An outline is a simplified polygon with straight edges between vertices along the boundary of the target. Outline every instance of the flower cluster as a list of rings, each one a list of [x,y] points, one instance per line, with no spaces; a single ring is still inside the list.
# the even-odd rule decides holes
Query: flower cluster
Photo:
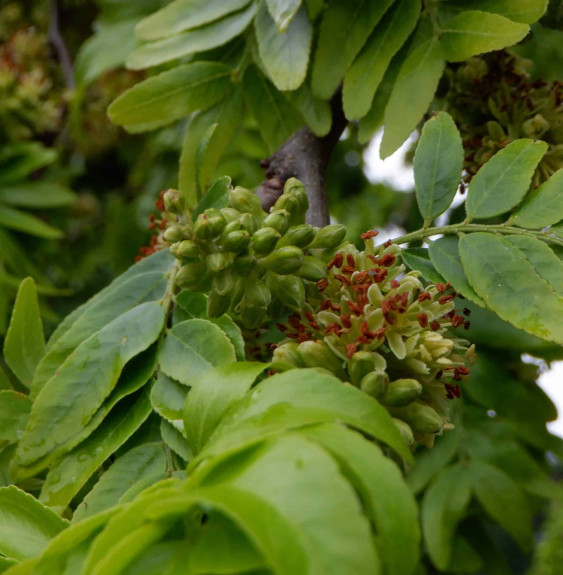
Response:
[[[525,69],[528,61],[506,51],[499,51],[471,58],[465,63],[456,67],[452,66],[448,71],[449,88],[446,96],[449,112],[454,118],[464,139],[465,159],[464,171],[466,183],[491,156],[511,142],[519,138],[535,138],[545,140],[549,146],[548,151],[541,161],[534,175],[533,185],[537,186],[563,166],[563,83],[558,81],[547,83],[541,80],[531,81]]]
[[[366,250],[359,253],[351,244],[338,251],[327,266],[328,275],[317,282],[317,296],[309,298],[301,311],[290,316],[287,324],[277,324],[288,338],[274,350],[274,362],[280,367],[312,367],[326,369],[378,399],[388,409],[406,440],[413,445],[415,441],[429,446],[433,444],[435,435],[451,427],[448,418],[447,400],[460,396],[459,384],[470,372],[469,366],[475,349],[465,340],[454,335],[454,329],[468,327],[469,309],[457,314],[454,305],[455,294],[448,284],[423,285],[416,271],[407,272],[401,262],[399,247],[388,243],[374,249],[371,238],[376,232],[369,232],[362,237],[366,240]]]

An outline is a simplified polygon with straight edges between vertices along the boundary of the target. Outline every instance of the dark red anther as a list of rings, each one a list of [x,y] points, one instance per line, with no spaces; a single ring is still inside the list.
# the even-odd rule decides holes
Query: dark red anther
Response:
[[[443,293],[445,292],[447,288],[446,285],[440,282],[439,282],[435,284],[435,286],[438,292]]]
[[[357,350],[357,346],[356,343],[351,342],[347,344],[346,343],[345,349],[346,347],[346,351],[348,358],[351,358]]]
[[[375,237],[379,234],[379,232],[374,230],[370,230],[361,234],[360,238],[364,240],[367,239],[369,239]]]
[[[337,253],[327,265],[328,270],[332,269],[332,267],[336,267],[339,268],[342,266],[344,258],[342,253]]]
[[[470,323],[469,321],[465,321],[464,324],[464,329],[467,330],[469,329],[471,324]]]
[[[439,370],[436,375],[435,378],[437,380],[438,380],[442,377],[443,373],[443,371],[441,370]]]
[[[468,367],[461,365],[456,368],[456,371],[462,375],[468,375],[470,374],[470,370]]]
[[[347,254],[346,259],[348,266],[349,266],[355,269],[356,265],[355,259],[352,254]]]
[[[440,325],[438,321],[436,320],[435,320],[430,323],[430,326],[433,331],[438,331],[436,330],[440,329]]]
[[[400,286],[400,282],[398,280],[394,279],[390,282],[391,287],[395,289],[399,287]]]
[[[369,254],[367,254],[367,257],[376,264],[378,263],[378,262],[377,258],[373,255]]]
[[[363,310],[363,306],[361,307],[357,304],[350,300],[346,302],[349,308],[354,314],[360,316]]]
[[[369,272],[365,271],[360,271],[354,276],[354,280],[356,284],[364,284],[370,282],[370,276]]]
[[[440,296],[438,299],[438,301],[441,305],[445,305],[447,303],[451,302],[454,298],[455,297],[451,294],[447,295]]]
[[[155,204],[155,208],[159,210],[160,211],[164,211],[165,209],[165,207],[164,202],[162,198],[160,198],[156,200]]]
[[[466,316],[470,316],[471,314],[471,310],[467,308],[464,308],[463,310],[463,314]]]
[[[452,326],[455,328],[462,326],[464,324],[464,320],[463,316],[455,315],[451,318],[451,320]]]
[[[285,325],[280,323],[276,323],[275,325],[278,330],[284,333],[288,330],[288,327]]]
[[[326,278],[322,278],[316,282],[316,286],[319,291],[321,292],[325,291],[329,284],[328,280]]]
[[[379,264],[383,266],[388,267],[392,265],[395,261],[396,260],[396,256],[391,253],[386,254],[386,255],[379,259]]]
[[[351,285],[351,281],[349,278],[342,274],[335,274],[335,276],[334,277],[343,284],[349,286]]]
[[[345,265],[341,267],[343,273],[349,275],[353,274],[355,271],[355,267],[349,266],[350,265]]]
[[[375,283],[380,283],[385,280],[386,277],[389,270],[378,267],[372,269],[369,273],[373,276],[373,279]]]
[[[390,240],[388,240],[383,244],[384,248],[388,248],[392,243],[392,240],[388,239]]]
[[[432,298],[431,294],[428,292],[423,292],[418,296],[417,300],[420,304],[421,303],[427,300],[431,300]]]
[[[321,304],[320,309],[323,311],[327,310],[332,308],[332,304],[331,300],[327,299],[325,299]]]
[[[340,316],[340,321],[341,319],[342,325],[346,328],[351,328],[351,315],[349,314],[344,314]]]
[[[367,321],[363,321],[360,327],[360,330],[362,334],[370,339],[374,339],[376,336],[375,332],[372,332],[370,329]]]
[[[404,292],[406,293],[400,294],[399,298],[400,302],[404,309],[403,311],[407,308],[408,304],[408,292]]]
[[[341,331],[341,326],[337,323],[331,323],[325,328],[324,333],[326,335],[332,334],[336,334],[339,335]]]
[[[362,293],[358,295],[357,299],[357,303],[359,307],[363,309],[368,303],[368,299],[366,295]]]
[[[298,334],[297,341],[300,343],[311,340],[311,335],[305,332]]]
[[[310,322],[316,321],[314,316],[310,311],[306,311],[305,314],[305,315],[309,321]]]
[[[371,343],[371,339],[369,337],[365,336],[359,336],[357,340],[358,343],[363,344],[369,345]]]
[[[417,317],[419,325],[423,328],[426,328],[428,324],[428,317],[426,314],[422,313],[418,313]]]
[[[384,338],[385,336],[385,328],[383,327],[376,330],[376,339],[380,340]]]

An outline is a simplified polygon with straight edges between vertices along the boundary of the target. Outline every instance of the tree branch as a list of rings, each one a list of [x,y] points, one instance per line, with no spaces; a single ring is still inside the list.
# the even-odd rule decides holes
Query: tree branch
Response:
[[[305,185],[309,199],[310,206],[306,218],[308,223],[321,227],[330,223],[325,183],[326,170],[333,150],[347,124],[342,107],[342,97],[340,89],[331,100],[332,116],[332,126],[330,131],[325,137],[318,137],[307,127],[302,128],[294,134],[269,158],[262,161],[261,165],[266,171],[266,178],[256,190],[264,210],[268,211],[282,193],[285,182],[291,177],[296,177]]]

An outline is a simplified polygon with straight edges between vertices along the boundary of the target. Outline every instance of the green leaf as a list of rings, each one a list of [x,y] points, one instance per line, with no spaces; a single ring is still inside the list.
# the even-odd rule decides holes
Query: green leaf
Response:
[[[506,240],[518,248],[533,265],[536,272],[542,279],[546,281],[554,292],[563,298],[563,263],[545,243],[532,237],[515,235],[507,237]]]
[[[219,327],[204,319],[192,319],[180,323],[173,327],[168,334],[159,354],[160,365],[161,371],[185,385],[192,386],[212,367],[234,362],[236,360],[233,346],[226,335]]]
[[[514,221],[515,225],[526,228],[537,229],[553,224],[563,220],[563,195],[561,191],[563,188],[563,168],[561,168],[546,181],[537,188],[529,193],[522,204],[517,208],[512,217]]]
[[[109,118],[118,125],[127,127],[142,124],[164,121],[170,123],[197,110],[209,108],[223,98],[231,88],[230,76],[232,71],[228,66],[217,62],[196,62],[179,66],[148,79],[132,87],[114,100],[108,109]]]
[[[286,30],[297,13],[302,2],[302,0],[266,0],[266,4],[270,14],[274,21],[278,32],[282,33]]]
[[[173,425],[165,419],[161,420],[160,430],[162,438],[165,443],[171,450],[182,458],[186,462],[192,459],[192,454],[186,439],[182,433]]]
[[[195,209],[193,215],[193,220],[195,221],[199,215],[209,208],[221,209],[228,206],[228,193],[231,188],[231,178],[228,176],[223,176],[214,182],[205,193]]]
[[[415,454],[415,465],[408,475],[406,479],[407,484],[415,495],[421,492],[432,478],[446,466],[447,466],[457,453],[460,442],[460,434],[459,429],[456,425],[456,428],[445,433],[435,444],[432,448],[420,447]]]
[[[420,15],[421,4],[420,0],[400,0],[388,11],[369,37],[364,47],[352,65],[345,74],[343,88],[343,104],[346,117],[350,120],[358,119],[364,116],[369,112],[375,93],[382,80],[391,60],[403,45],[415,27]]]
[[[337,460],[343,473],[356,489],[364,506],[364,511],[374,523],[378,536],[378,551],[385,566],[384,572],[397,575],[410,575],[419,561],[420,532],[418,525],[418,512],[416,503],[404,481],[401,473],[396,465],[373,443],[365,439],[359,434],[336,424],[326,424],[303,429],[300,433],[317,442],[330,452]]]
[[[243,83],[244,97],[248,108],[252,111],[257,123],[260,132],[271,153],[272,153],[300,127],[302,122],[298,114],[283,96],[258,70],[255,66],[251,66],[244,72]]]
[[[393,2],[393,0],[383,0],[375,3],[369,0],[361,0],[351,3],[346,0],[333,0],[324,11],[323,17],[320,27],[319,37],[314,60],[311,85],[314,95],[322,99],[328,99],[333,95],[347,70],[377,24]]]
[[[112,464],[110,468],[106,471],[77,508],[73,516],[73,523],[79,522],[100,512],[108,509],[118,504],[121,497],[127,490],[140,481],[155,474],[166,470],[166,458],[161,444],[155,443],[147,443],[129,450]]]
[[[545,12],[548,3],[547,0],[447,0],[443,3],[448,7],[459,8],[460,11],[471,10],[481,10],[494,13],[499,14],[516,22],[531,24],[537,21]]]
[[[164,418],[172,423],[176,422],[181,423],[183,419],[183,411],[188,393],[186,386],[174,381],[163,373],[160,373],[152,387],[151,394],[151,403],[155,411]]]
[[[256,35],[260,58],[271,80],[279,90],[296,90],[304,81],[306,76],[312,37],[312,28],[304,6],[296,13],[284,31],[279,31],[266,5],[262,4],[258,11],[255,22]]]
[[[68,522],[62,519],[55,513],[30,495],[14,486],[0,488],[0,552],[8,557],[16,559],[23,560],[34,557],[40,553],[45,548],[49,541],[68,526]]]
[[[0,441],[18,441],[22,435],[31,409],[32,402],[26,395],[12,390],[0,390]]]
[[[440,45],[434,37],[420,45],[407,57],[399,72],[386,108],[384,117],[385,129],[380,148],[380,157],[386,158],[398,149],[416,127],[432,100],[445,65]]]
[[[538,276],[533,266],[521,251],[509,242],[492,234],[484,233],[474,233],[460,237],[459,247],[462,263],[467,275],[467,279],[478,295],[483,298],[488,307],[494,311],[502,318],[515,326],[541,338],[563,344],[563,325],[560,318],[563,313],[563,299],[554,292],[547,283]]]
[[[296,433],[266,440],[258,449],[247,457],[229,459],[205,477],[204,484],[196,493],[208,496],[215,490],[223,489],[221,502],[265,556],[268,564],[273,565],[276,573],[318,573],[339,575],[343,573],[372,574],[377,563],[368,522],[361,512],[357,497],[350,485],[339,472],[337,465],[324,450]],[[255,497],[259,506],[248,506]]]
[[[41,317],[35,284],[33,278],[29,277],[22,281],[19,287],[10,323],[4,343],[4,359],[12,371],[18,378],[22,384],[29,388],[36,368],[45,352],[45,342]]]
[[[482,307],[486,305],[482,298],[478,296],[467,280],[460,256],[459,251],[459,238],[450,236],[445,236],[431,243],[428,251],[433,264],[446,281],[450,282],[455,290],[471,301]]]
[[[37,142],[21,142],[17,144],[3,145],[0,154],[0,185],[3,187],[8,184],[15,183],[21,183],[20,181],[39,169],[47,166],[55,161],[57,157],[57,153],[54,149],[48,148]]]
[[[70,205],[76,201],[76,195],[67,188],[62,185],[55,183],[43,181],[19,183],[0,189],[0,202],[15,206],[29,208],[52,208]]]
[[[500,524],[518,543],[525,550],[530,550],[533,538],[532,521],[532,514],[528,500],[523,492],[510,477],[492,465],[478,460],[472,460],[466,470],[467,476],[471,483],[477,499],[491,518]]]
[[[40,500],[46,504],[62,512],[72,499],[106,459],[120,447],[141,425],[152,411],[147,391],[142,391],[140,395],[132,396],[113,410],[98,429],[82,443],[53,465],[49,470],[41,491]]]
[[[230,14],[221,19],[195,29],[141,46],[128,56],[126,64],[129,69],[139,70],[159,65],[180,58],[222,46],[243,32],[252,20],[256,11],[256,5],[252,2],[244,10]]]
[[[451,116],[445,112],[440,112],[425,124],[413,159],[416,197],[420,212],[425,220],[432,220],[448,209],[458,189],[462,173],[464,153],[460,134]]]
[[[466,203],[466,212],[470,218],[487,218],[505,213],[516,205],[522,200],[529,188],[534,171],[548,147],[547,143],[540,140],[522,139],[513,142],[498,152],[483,166],[479,170],[470,182]]]
[[[143,40],[153,40],[170,36],[189,29],[196,28],[225,16],[246,6],[250,0],[175,0],[157,12],[143,19],[136,27],[136,35]]]
[[[331,129],[332,121],[332,114],[329,102],[325,100],[320,100],[314,97],[306,84],[303,84],[296,90],[284,93],[284,95],[288,100],[301,114],[306,123],[316,136],[321,137],[327,135]]]
[[[429,257],[427,248],[409,248],[401,250],[401,258],[408,268],[419,271],[426,280],[432,283],[440,282],[445,283],[444,279],[437,271]]]
[[[57,239],[63,237],[63,232],[53,227],[36,217],[10,207],[4,204],[0,204],[0,226],[15,230],[46,239]]]
[[[122,281],[111,285],[67,318],[75,320],[69,323],[66,330],[59,329],[50,339],[47,348],[47,352],[38,365],[32,383],[32,396],[36,396],[43,387],[55,374],[57,370],[77,347],[87,339],[104,328],[116,318],[145,302],[158,300],[163,296],[166,289],[167,281],[163,273],[159,271],[148,272],[132,275]]]
[[[45,455],[70,439],[89,421],[113,389],[125,364],[135,356],[149,347],[159,336],[164,324],[164,311],[158,302],[149,302],[138,306],[120,316],[79,345],[75,351],[62,365],[57,372],[43,387],[35,400],[25,433],[20,442],[17,454],[20,463],[27,465]]]
[[[468,10],[450,19],[441,30],[440,39],[445,59],[452,62],[462,61],[477,54],[498,50],[515,44],[524,38],[530,29],[528,25],[514,22],[503,16],[477,10]]]
[[[81,46],[75,61],[75,75],[78,86],[85,86],[110,69],[123,66],[127,57],[137,46],[137,41],[134,34],[135,26],[139,18],[134,18],[115,22],[106,21],[99,23],[94,34],[87,39]]]
[[[254,441],[270,433],[277,433],[285,429],[299,427],[313,423],[330,422],[337,420],[356,428],[390,446],[407,461],[413,460],[410,451],[394,425],[388,413],[379,403],[356,388],[343,385],[341,381],[328,374],[322,374],[310,369],[300,369],[273,376],[260,383],[235,410],[225,417],[206,445],[200,456],[202,458],[222,452],[227,449]]]
[[[434,564],[441,570],[447,569],[451,556],[453,539],[458,522],[463,518],[471,498],[472,488],[466,467],[460,464],[444,468],[432,482],[426,491],[421,505],[421,521],[427,550]]]
[[[269,367],[269,363],[260,363],[239,361],[235,363],[215,368],[207,372],[192,388],[185,403],[185,428],[189,444],[193,453],[196,454],[200,451],[230,408],[241,400],[261,373]]]

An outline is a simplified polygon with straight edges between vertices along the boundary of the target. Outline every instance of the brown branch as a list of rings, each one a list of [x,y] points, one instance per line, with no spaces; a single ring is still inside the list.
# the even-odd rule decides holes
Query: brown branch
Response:
[[[74,89],[75,87],[74,73],[72,61],[63,37],[60,32],[59,25],[59,13],[57,0],[51,0],[50,21],[49,19],[48,37],[50,42],[54,48],[61,66],[67,88]]]
[[[302,128],[294,134],[269,158],[263,161],[261,165],[266,171],[266,178],[257,189],[256,193],[261,201],[263,209],[269,211],[283,191],[284,184],[291,177],[296,177],[305,185],[309,199],[310,206],[306,218],[308,223],[320,227],[330,223],[325,183],[325,176],[331,154],[347,123],[342,109],[341,92],[337,91],[331,102],[332,114],[332,126],[330,131],[325,137],[318,137],[307,127]]]

